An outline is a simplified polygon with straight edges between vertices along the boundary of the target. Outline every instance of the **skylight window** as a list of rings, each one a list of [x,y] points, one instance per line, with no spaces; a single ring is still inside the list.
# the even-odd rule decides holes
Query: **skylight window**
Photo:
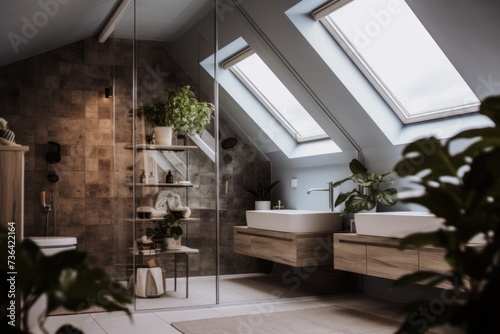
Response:
[[[323,24],[404,123],[411,123],[477,111],[479,103],[478,99],[406,3],[402,0],[339,0],[329,7],[329,14],[313,13]]]
[[[303,142],[326,138],[329,137],[291,93],[276,76],[257,54],[254,53],[237,62],[229,68],[236,76],[265,107],[291,135],[298,142]]]

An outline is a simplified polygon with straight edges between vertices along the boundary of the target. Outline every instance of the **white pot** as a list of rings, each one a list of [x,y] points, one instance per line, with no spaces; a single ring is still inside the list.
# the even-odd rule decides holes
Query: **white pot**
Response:
[[[255,201],[255,210],[270,210],[271,208],[271,202],[269,201]]]
[[[363,210],[359,211],[360,213],[375,212],[377,211],[377,205],[375,205],[375,207],[370,210]]]
[[[181,237],[180,237],[176,240],[173,238],[165,238],[165,246],[167,250],[173,250],[180,249],[181,247]]]
[[[168,126],[158,126],[154,128],[155,144],[158,145],[167,146],[171,146],[172,144],[172,127]]]

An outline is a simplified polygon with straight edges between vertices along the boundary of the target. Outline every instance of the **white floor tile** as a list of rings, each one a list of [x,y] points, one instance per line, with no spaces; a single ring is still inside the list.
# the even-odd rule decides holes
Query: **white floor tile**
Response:
[[[52,316],[48,317],[45,323],[45,328],[49,333],[53,333],[63,325],[69,324],[81,330],[85,333],[105,334],[105,332],[90,314],[79,314],[77,315],[70,315]],[[33,334],[41,334],[41,331],[33,331]]]
[[[221,304],[215,306],[215,281],[213,277],[194,277],[189,280],[189,298],[185,298],[185,279],[179,279],[176,293],[172,291],[173,287],[173,282],[167,282],[168,290],[166,294],[159,298],[137,298],[136,303],[137,311],[133,311],[132,322],[124,312],[107,312],[49,317],[46,322],[46,328],[52,333],[63,324],[69,323],[81,329],[86,333],[99,334],[132,334],[141,333],[154,334],[158,333],[175,334],[181,333],[170,325],[171,322],[202,319],[226,316],[245,315],[252,317],[260,317],[276,312],[332,305],[339,305],[365,311],[383,317],[390,317],[394,312],[394,303],[382,301],[360,294],[342,294],[327,296],[320,296],[308,295],[303,291],[291,291],[286,288],[276,286],[262,274],[221,276],[220,294]],[[195,307],[202,305],[206,307]]]
[[[160,325],[135,325],[128,327],[119,327],[107,329],[106,332],[108,334],[137,334],[141,333],[154,334],[176,334],[181,333],[165,322],[164,324]]]
[[[164,325],[166,323],[152,313],[142,313],[136,312],[132,314],[132,319],[122,312],[114,312],[108,313],[102,312],[104,313],[96,313],[91,315],[101,327],[106,331],[110,330],[114,328],[124,328],[133,327],[137,328],[141,326],[159,326]]]
[[[176,310],[160,312],[155,312],[155,315],[159,317],[163,320],[169,323],[180,321],[185,321],[199,319],[203,319],[221,317],[226,316],[220,313],[215,310],[208,308],[201,309],[196,309],[182,310],[174,311]]]

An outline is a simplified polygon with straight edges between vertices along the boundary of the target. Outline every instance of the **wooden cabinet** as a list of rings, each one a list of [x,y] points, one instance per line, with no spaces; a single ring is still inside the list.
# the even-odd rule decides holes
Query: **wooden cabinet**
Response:
[[[368,245],[366,247],[366,274],[372,276],[383,277],[391,279],[396,279],[401,276],[418,270],[418,251],[414,250],[406,250],[402,251],[392,247]]]
[[[334,257],[333,261],[335,269],[395,280],[404,275],[420,270],[428,270],[444,272],[451,269],[444,259],[444,250],[439,248],[431,247],[425,247],[417,250],[413,249],[400,250],[399,245],[400,239],[379,237],[365,236],[349,233],[334,233]],[[443,283],[437,286],[443,288],[450,288],[451,284]]]
[[[239,226],[233,228],[234,246],[234,252],[296,267],[326,265],[331,265],[333,248],[332,239],[332,233],[327,232],[319,233],[295,233],[281,232],[259,229],[249,228],[245,226]]]
[[[367,263],[366,248],[365,244],[358,244],[355,242],[345,242],[345,239],[341,239],[338,234],[334,234],[334,268],[341,270],[348,271],[360,274],[366,274]]]
[[[14,225],[8,225],[9,222],[15,222],[16,239],[20,241],[23,237],[24,221],[24,169],[25,153],[30,149],[26,146],[0,146],[0,224],[5,227]]]

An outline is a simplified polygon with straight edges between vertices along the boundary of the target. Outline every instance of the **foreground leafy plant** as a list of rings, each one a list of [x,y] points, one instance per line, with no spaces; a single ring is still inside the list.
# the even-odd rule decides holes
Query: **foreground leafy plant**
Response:
[[[16,264],[16,292],[23,305],[16,317],[21,320],[23,331],[10,325],[11,319],[2,311],[2,321],[0,327],[2,333],[27,333],[28,323],[28,313],[37,300],[44,294],[47,298],[47,314],[60,307],[73,311],[82,311],[93,306],[98,306],[108,311],[123,311],[132,316],[126,304],[131,303],[131,297],[126,288],[111,277],[103,270],[90,263],[85,252],[73,250],[58,253],[52,256],[45,256],[36,245],[27,238],[16,244],[15,250]],[[2,277],[8,277],[9,267],[7,247],[7,233],[3,227],[0,231],[0,275],[4,285],[6,281]],[[8,298],[8,294],[3,291],[0,297],[0,304],[3,310],[7,309],[12,299]],[[45,314],[39,321],[40,326],[43,330]]]
[[[401,241],[401,248],[417,248],[428,245],[444,248],[446,261],[451,268],[447,273],[422,271],[401,277],[397,284],[424,280],[433,285],[443,282],[448,282],[454,287],[440,300],[421,300],[409,305],[409,319],[401,326],[400,331],[408,333],[423,333],[427,328],[447,323],[469,333],[498,333],[497,317],[499,309],[490,305],[497,305],[500,298],[500,130],[498,126],[500,119],[500,96],[485,98],[480,107],[480,113],[489,117],[496,125],[492,127],[463,131],[443,143],[433,137],[419,140],[407,146],[403,152],[404,157],[397,165],[395,169],[400,176],[418,176],[416,183],[424,190],[424,194],[407,199],[405,201],[421,204],[437,216],[445,219],[444,228],[432,233],[420,233],[408,236]],[[470,240],[478,235],[484,237],[486,244],[474,247],[468,244]],[[439,303],[439,312],[432,313],[432,305]],[[423,311],[431,313],[429,317],[423,317]],[[464,148],[457,152],[457,145]]]

